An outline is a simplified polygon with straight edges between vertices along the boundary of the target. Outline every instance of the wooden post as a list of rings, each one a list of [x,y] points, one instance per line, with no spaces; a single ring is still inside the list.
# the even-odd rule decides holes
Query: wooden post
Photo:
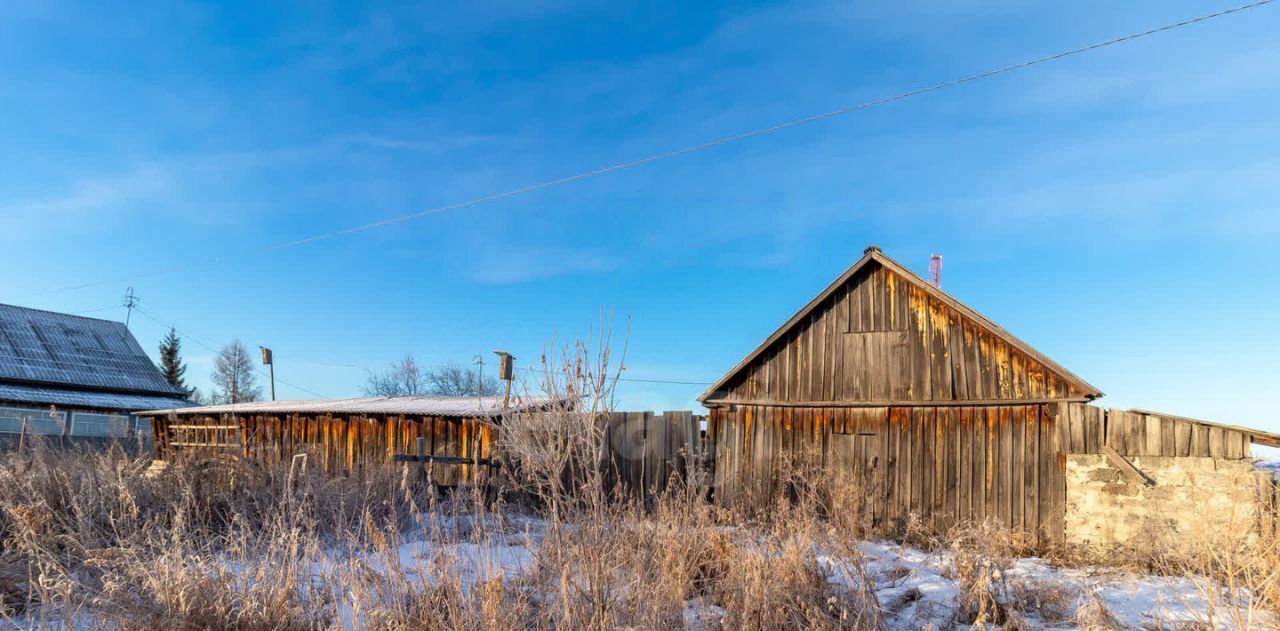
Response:
[[[25,442],[28,426],[29,417],[24,416],[23,418],[19,440],[18,449],[18,454],[20,457],[24,454]]]
[[[422,478],[423,468],[426,454],[425,447],[425,438],[421,436],[415,437],[415,454],[418,460],[412,465],[414,474],[412,476],[415,482],[421,482]]]

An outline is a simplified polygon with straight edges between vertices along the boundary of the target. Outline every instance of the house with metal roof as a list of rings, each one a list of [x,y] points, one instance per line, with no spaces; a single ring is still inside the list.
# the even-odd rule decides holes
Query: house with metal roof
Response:
[[[123,323],[15,306],[0,304],[0,434],[39,434],[68,437],[119,438],[150,437],[150,424],[140,424],[132,413],[137,410],[191,406],[184,391],[168,383]]]

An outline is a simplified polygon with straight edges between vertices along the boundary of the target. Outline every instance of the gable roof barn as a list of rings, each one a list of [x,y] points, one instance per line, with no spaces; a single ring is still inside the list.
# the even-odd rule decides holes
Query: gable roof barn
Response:
[[[868,403],[1034,399],[1096,399],[1104,393],[1018,338],[884,254],[877,246],[868,246],[863,257],[803,307],[698,398],[702,403],[744,402],[771,403],[861,402]]]
[[[1081,485],[1067,485],[1071,472],[1098,466],[1132,470],[1138,497],[1153,478],[1142,473],[1126,458],[1156,456],[1212,459],[1251,474],[1250,445],[1280,445],[1280,435],[1243,427],[1141,411],[1108,410],[1088,403],[1103,393],[1012,334],[872,247],[852,266],[777,329],[699,398],[709,409],[707,435],[714,455],[712,488],[717,502],[732,506],[752,506],[789,486],[780,466],[794,461],[821,464],[819,476],[839,471],[864,500],[857,509],[872,527],[894,532],[914,518],[927,530],[943,534],[959,523],[995,523],[1034,535],[1039,543],[1089,542],[1096,534],[1067,526],[1079,517]],[[1247,475],[1247,494],[1254,497],[1253,475]],[[1059,301],[1043,305],[1044,309],[1062,308]]]
[[[168,383],[126,327],[119,322],[0,304],[0,400],[129,411],[144,409],[189,405],[182,390]]]

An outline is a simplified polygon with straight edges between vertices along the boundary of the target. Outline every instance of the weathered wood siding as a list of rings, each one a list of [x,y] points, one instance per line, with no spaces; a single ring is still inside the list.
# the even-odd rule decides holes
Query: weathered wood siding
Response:
[[[865,266],[722,387],[706,399],[760,403],[966,401],[1083,398],[1087,395],[1068,380],[982,324],[875,261]]]
[[[1252,440],[1249,434],[1239,429],[1185,419],[1171,418],[1155,414],[1107,409],[1078,403],[1062,404],[1061,420],[1064,424],[1064,450],[1069,453],[1099,454],[1102,446],[1110,447],[1123,456],[1209,457],[1235,460],[1250,458]]]
[[[782,463],[815,455],[827,470],[837,469],[866,496],[866,515],[875,527],[894,531],[913,514],[921,518],[925,528],[939,533],[958,523],[991,521],[1039,536],[1044,541],[1059,542],[1064,532],[1065,479],[1056,404],[990,406],[901,406],[877,408],[805,408],[774,406],[732,405],[712,410],[709,431],[715,455],[714,498],[728,506],[741,505],[771,491]]]
[[[660,415],[649,412],[611,412],[605,420],[604,433],[605,480],[608,487],[632,498],[646,500],[670,490],[685,491],[688,484],[700,489],[708,482],[710,461],[705,437],[701,429],[705,417],[693,415],[691,411],[667,411]]]
[[[312,466],[318,466],[331,473],[352,472],[365,466],[390,464],[395,453],[414,453],[416,437],[424,437],[428,454],[488,459],[495,429],[486,423],[473,419],[413,416],[290,415],[246,415],[186,416],[169,419],[160,417],[153,419],[157,455],[163,459],[181,452],[211,452],[234,453],[264,463],[287,461],[297,454],[307,453]],[[430,464],[430,472],[435,482],[447,485],[472,482],[481,466]]]
[[[1077,402],[1034,404],[856,407],[819,407],[728,405],[711,410],[707,447],[714,455],[714,498],[725,505],[743,507],[773,493],[782,463],[816,456],[827,473],[841,473],[865,495],[867,516],[874,526],[892,530],[913,514],[920,517],[925,528],[939,533],[957,523],[989,521],[1034,534],[1046,542],[1060,542],[1064,536],[1066,453],[1099,454],[1108,446],[1123,456],[1208,457],[1235,460],[1250,458],[1251,435],[1239,429],[1146,413],[1105,409]]]

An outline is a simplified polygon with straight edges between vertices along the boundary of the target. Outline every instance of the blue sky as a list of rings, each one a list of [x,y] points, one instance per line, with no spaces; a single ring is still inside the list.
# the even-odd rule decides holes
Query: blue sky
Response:
[[[922,273],[933,250],[945,254],[944,288],[1101,388],[1110,406],[1138,406],[1280,430],[1271,397],[1277,379],[1280,246],[1280,81],[1280,6],[1270,6],[961,87],[601,177],[353,235],[261,254],[263,246],[452,203],[855,103],[1210,12],[1229,2],[1123,2],[707,3],[543,2],[456,6],[326,6],[322,3],[138,3],[128,12],[92,4],[17,0],[0,7],[0,244],[5,256],[0,301],[65,311],[110,308],[132,284],[148,311],[216,347],[234,337],[275,348],[279,378],[331,397],[358,393],[366,367],[380,367],[409,351],[424,363],[462,362],[501,347],[528,361],[553,333],[562,340],[585,334],[605,308],[630,321],[628,376],[699,381],[717,378],[873,243]],[[620,394],[627,408],[688,409],[702,387],[628,383]],[[188,341],[189,375],[205,387],[212,353]],[[165,327],[135,313],[133,331],[152,353]],[[70,291],[49,290],[105,280],[106,284]],[[282,384],[280,397],[310,396]],[[122,319],[122,309],[91,314]]]

